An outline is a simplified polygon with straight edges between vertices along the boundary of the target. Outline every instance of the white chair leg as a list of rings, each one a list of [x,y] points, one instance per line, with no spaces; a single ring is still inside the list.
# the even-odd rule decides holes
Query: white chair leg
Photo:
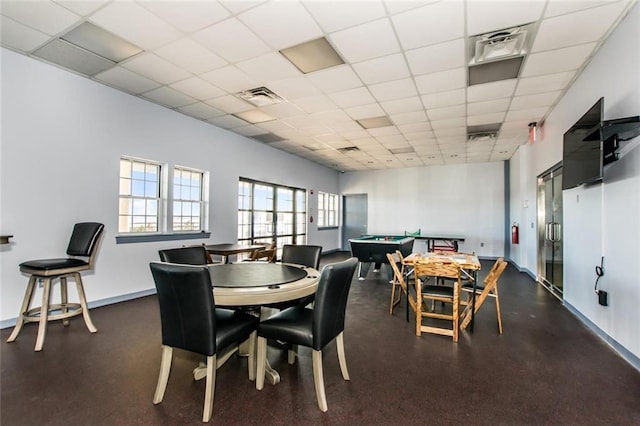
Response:
[[[266,369],[267,345],[267,339],[263,337],[257,337],[257,356],[256,362],[257,366],[256,381],[256,390],[262,390],[264,386],[265,373]]]
[[[162,345],[162,351],[161,366],[159,374],[158,381],[153,401],[154,404],[158,404],[162,402],[167,385],[170,371],[171,367],[173,347]]]
[[[7,340],[7,342],[14,342],[21,330],[24,323],[24,318],[23,314],[28,310],[35,290],[35,284],[37,280],[37,276],[31,275],[29,279],[27,287],[21,308],[19,313],[17,317],[16,324],[10,336]]]
[[[313,364],[313,371],[314,381],[318,405],[322,412],[326,412],[328,409],[326,399],[324,384],[322,361],[322,351],[313,350],[312,360]]]
[[[248,361],[248,373],[250,381],[254,381],[256,377],[256,349],[257,331],[255,331],[249,336]]]
[[[291,345],[287,352],[288,352],[288,364],[290,365],[294,365],[297,355],[298,349],[298,345]]]
[[[215,388],[217,356],[213,355],[207,357],[207,372],[205,388],[205,397],[203,415],[203,422],[209,422],[212,416],[213,409]]]
[[[98,331],[92,322],[90,317],[85,295],[82,281],[81,277],[79,273],[74,273],[74,279],[76,282],[77,290],[80,301],[80,303],[84,320],[87,327],[91,333],[95,333]]]
[[[44,282],[42,300],[42,304],[41,306],[39,324],[35,347],[34,351],[41,351],[45,340],[48,318],[50,296],[51,284],[51,278],[45,278]]]
[[[345,358],[343,331],[337,337],[336,342],[337,350],[339,361],[339,363],[342,374],[344,380],[350,380],[346,362],[346,356]]]

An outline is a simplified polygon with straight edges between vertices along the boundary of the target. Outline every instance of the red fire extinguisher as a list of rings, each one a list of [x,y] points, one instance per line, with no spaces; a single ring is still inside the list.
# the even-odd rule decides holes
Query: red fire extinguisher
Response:
[[[511,229],[511,239],[512,244],[518,244],[519,242],[519,226],[514,222]]]

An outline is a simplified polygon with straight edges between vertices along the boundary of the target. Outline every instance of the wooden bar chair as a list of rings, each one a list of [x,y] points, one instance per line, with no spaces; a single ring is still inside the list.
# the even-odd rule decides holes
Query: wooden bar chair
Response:
[[[503,258],[498,258],[482,283],[476,286],[475,300],[475,310],[474,314],[476,314],[488,296],[494,298],[495,302],[499,333],[502,334],[503,332],[500,309],[498,287],[498,281],[508,264]],[[460,303],[467,306],[461,316],[460,330],[465,329],[471,321],[471,297],[473,297],[473,287],[472,283],[465,283],[461,286],[461,290],[468,296]]]
[[[104,229],[104,224],[92,222],[75,223],[66,253],[70,257],[62,258],[33,260],[24,262],[19,265],[20,271],[24,273],[30,274],[22,306],[15,326],[7,342],[15,341],[25,322],[38,322],[39,324],[35,347],[35,351],[41,351],[44,344],[48,321],[63,319],[63,326],[67,326],[69,322],[68,318],[82,314],[86,325],[91,333],[96,333],[97,329],[92,322],[89,313],[80,272],[93,269],[99,241]],[[67,295],[67,280],[71,276],[76,284],[79,303],[69,303]],[[61,299],[60,304],[50,304],[51,290],[52,285],[57,277],[60,281]],[[40,307],[29,308],[36,290],[38,280],[42,280],[43,286],[42,303]]]

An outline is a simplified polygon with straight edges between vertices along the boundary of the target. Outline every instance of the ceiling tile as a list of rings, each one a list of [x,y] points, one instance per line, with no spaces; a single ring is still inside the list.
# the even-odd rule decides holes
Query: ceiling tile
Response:
[[[184,80],[176,82],[171,84],[170,87],[198,100],[207,100],[216,97],[224,96],[225,92],[212,84],[198,77],[191,77]]]
[[[197,74],[219,68],[228,65],[226,61],[203,46],[188,38],[183,38],[159,48],[153,52],[159,56],[173,63],[190,72]]]
[[[123,66],[128,69],[153,80],[165,84],[169,84],[179,80],[183,80],[191,75],[182,69],[155,55],[148,53],[144,53],[133,58],[125,62]]]
[[[358,120],[366,118],[382,116],[386,114],[379,104],[373,103],[374,104],[363,105],[344,109],[349,116],[355,120]]]
[[[505,118],[505,122],[506,121],[528,120],[530,122],[537,121],[541,120],[548,111],[548,108],[540,107],[542,108],[536,108],[520,110],[513,110],[508,112]]]
[[[297,76],[274,81],[269,83],[269,88],[285,99],[290,100],[295,100],[297,99],[320,94],[320,90],[314,85],[310,81],[306,76]]]
[[[279,53],[272,52],[267,54],[240,62],[235,65],[250,77],[268,83],[269,81],[278,80],[285,78],[296,77],[302,74],[292,63],[287,60]]]
[[[375,98],[379,101],[391,100],[395,99],[408,97],[417,95],[417,90],[413,81],[414,80],[410,78],[390,81],[369,86],[369,89]]]
[[[81,17],[63,7],[52,2],[38,1],[2,1],[1,6],[1,11],[2,15],[49,35],[56,35],[80,22]]]
[[[575,0],[571,1],[550,1],[545,9],[544,18],[575,12],[586,9],[616,2],[620,0],[605,0],[601,1],[593,0]]]
[[[496,112],[502,112],[507,111],[512,98],[505,98],[489,101],[469,103],[467,106],[467,113],[470,115],[477,115]]]
[[[184,106],[178,109],[188,115],[204,120],[225,115],[223,112],[207,104],[202,102],[198,102],[193,104]]]
[[[145,49],[152,49],[177,39],[181,37],[181,33],[161,19],[138,4],[133,2],[113,2],[99,10],[90,17],[90,21],[99,26],[111,32],[119,35],[128,41]]]
[[[345,108],[368,104],[375,102],[375,99],[371,95],[368,90],[363,87],[358,87],[360,88],[350,89],[345,91],[337,92],[328,95],[338,107]]]
[[[505,112],[498,112],[496,113],[483,114],[475,115],[469,115],[467,118],[467,125],[471,126],[496,123],[500,123],[504,120]]]
[[[268,2],[242,13],[238,17],[269,45],[278,50],[293,46],[298,44],[324,36],[322,31],[307,11],[299,2]]]
[[[247,124],[247,122],[241,119],[231,115],[226,115],[222,116],[216,117],[206,120],[212,123],[219,127],[226,129],[233,129],[239,127],[245,127]]]
[[[115,62],[106,59],[58,38],[57,37],[33,52],[34,56],[44,59],[49,62],[59,65],[69,70],[72,70],[86,76],[92,76],[115,66]]]
[[[431,121],[431,125],[434,130],[461,127],[466,126],[466,120],[463,118],[456,118],[452,119],[440,120],[435,121]]]
[[[49,37],[43,33],[32,29],[18,22],[12,20],[2,15],[0,23],[0,41],[3,47],[7,47],[25,52],[29,52],[45,43]]]
[[[254,106],[242,100],[230,95],[227,95],[212,99],[206,101],[206,103],[228,114],[232,114],[235,113],[249,110],[254,109]]]
[[[149,79],[126,69],[120,66],[117,66],[94,76],[95,79],[103,82],[113,87],[121,89],[134,94],[139,94],[151,90],[160,86],[158,82]]]
[[[457,89],[450,91],[437,93],[426,95],[420,96],[426,109],[432,108],[436,108],[464,104],[466,100],[466,89]]]
[[[90,0],[92,1],[74,0],[67,1],[63,0],[55,0],[55,4],[56,3],[77,14],[81,16],[87,16],[107,4],[111,0]]]
[[[394,124],[399,125],[422,123],[426,122],[427,118],[426,113],[423,110],[403,113],[393,114],[390,117]]]
[[[620,13],[625,6],[625,2],[619,2],[614,4],[585,10],[580,12],[573,13],[543,20],[538,29],[535,41],[532,48],[532,52],[537,52],[582,44],[596,41],[607,33],[615,19]]]
[[[270,52],[269,46],[252,32],[241,22],[235,18],[230,18],[197,32],[192,35],[194,39],[202,44],[231,63],[248,59]]]
[[[308,113],[314,113],[336,109],[337,107],[329,97],[325,95],[317,95],[296,99],[294,103]]]
[[[236,14],[242,12],[258,5],[265,2],[267,0],[254,0],[256,1],[246,0],[241,1],[235,0],[219,0],[219,4],[220,3],[233,13]]]
[[[427,114],[430,120],[440,120],[460,117],[464,117],[466,113],[466,109],[465,105],[457,105],[448,107],[431,109],[427,110]]]
[[[161,18],[173,26],[186,33],[190,33],[222,20],[230,16],[230,12],[217,2],[205,1],[142,1],[141,5]]]
[[[210,82],[216,86],[228,92],[234,93],[261,86],[259,82],[251,78],[235,66],[227,66],[225,67],[208,72],[200,75],[202,78]]]
[[[412,50],[406,52],[407,61],[413,75],[417,75],[433,73],[465,66],[465,43],[463,38],[428,46]],[[438,58],[437,62],[434,58]]]
[[[329,39],[345,61],[353,63],[375,58],[398,52],[400,51],[400,47],[397,41],[389,20],[385,18],[340,31],[330,35]]]
[[[334,32],[385,16],[385,10],[381,1],[367,1],[366,7],[362,7],[363,3],[360,1],[328,0],[322,1],[304,1],[303,4],[323,29],[328,33]]]
[[[521,77],[528,77],[565,71],[574,70],[580,68],[588,57],[594,50],[596,43],[587,44],[544,52],[530,54],[525,64],[521,73]]]
[[[465,87],[467,79],[466,74],[466,68],[456,68],[458,69],[423,75],[415,77],[416,85],[420,94],[429,94],[448,91]]]
[[[405,49],[411,49],[464,37],[464,3],[459,1],[444,1],[418,8],[393,16],[392,20],[402,46]]]
[[[553,91],[555,92],[550,92],[535,94],[514,97],[510,107],[513,110],[524,109],[528,109],[538,107],[548,107],[552,105],[558,98],[562,91]]]
[[[467,88],[467,102],[478,102],[511,97],[514,92],[517,83],[516,79],[488,83],[484,84],[474,85]]]
[[[362,86],[362,82],[349,66],[345,65],[323,70],[306,75],[313,84],[325,93],[331,93],[348,89]]]
[[[546,1],[508,1],[493,0],[489,1],[467,1],[467,35],[476,35],[508,28],[528,23],[533,22],[539,19],[545,6]]]
[[[259,108],[261,110],[270,115],[277,118],[284,118],[306,114],[303,110],[296,105],[288,102],[282,102],[280,103],[271,105]]]
[[[423,110],[423,106],[419,97],[410,97],[406,98],[382,102],[381,103],[382,108],[389,114],[395,114]]]
[[[146,98],[151,100],[174,108],[183,106],[197,102],[193,98],[189,97],[178,91],[168,87],[160,87],[152,90],[141,95]]]
[[[358,63],[353,65],[355,71],[365,84],[374,84],[393,80],[402,79],[410,75],[403,54],[395,54]]]
[[[524,95],[565,89],[575,75],[575,71],[567,71],[569,72],[564,72],[539,76],[535,77],[521,78],[518,83],[515,95]]]

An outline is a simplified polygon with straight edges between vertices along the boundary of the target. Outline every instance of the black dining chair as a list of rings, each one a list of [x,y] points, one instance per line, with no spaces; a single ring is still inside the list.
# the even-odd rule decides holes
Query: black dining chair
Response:
[[[35,351],[41,351],[45,341],[46,329],[48,321],[63,319],[63,326],[67,326],[69,322],[68,318],[82,314],[86,325],[91,333],[98,332],[90,317],[80,272],[93,269],[99,241],[104,229],[104,224],[93,222],[75,223],[66,253],[68,258],[41,259],[23,262],[19,265],[20,271],[30,275],[22,306],[18,316],[16,324],[7,342],[13,342],[17,337],[25,322],[39,322]],[[69,276],[73,278],[76,284],[79,303],[69,303],[67,297],[67,280]],[[60,304],[50,304],[50,298],[51,288],[56,277],[60,279],[61,300]],[[42,279],[43,287],[43,301],[40,307],[29,308],[37,287],[36,282]]]
[[[260,318],[243,312],[216,308],[209,273],[207,267],[151,262],[150,267],[156,286],[160,311],[162,334],[162,354],[161,367],[153,401],[154,405],[162,402],[168,381],[172,360],[173,348],[181,349],[207,356],[205,395],[203,415],[203,422],[207,422],[212,418],[217,362],[217,356],[221,350],[249,339],[248,375],[251,381],[255,377],[255,347],[256,331]]]
[[[319,281],[313,309],[298,305],[284,310],[261,322],[258,328],[258,343],[256,389],[261,390],[264,384],[267,349],[267,339],[273,339],[312,348],[313,368],[314,380],[318,405],[321,411],[326,412],[328,408],[325,394],[322,361],[322,349],[335,339],[341,372],[344,380],[349,380],[344,349],[344,340],[343,336],[347,301],[349,291],[358,260],[353,257],[344,261],[327,265],[323,268]]]
[[[211,262],[205,247],[203,246],[188,246],[190,247],[185,247],[169,249],[159,250],[160,261],[178,264],[197,265],[205,265]]]

